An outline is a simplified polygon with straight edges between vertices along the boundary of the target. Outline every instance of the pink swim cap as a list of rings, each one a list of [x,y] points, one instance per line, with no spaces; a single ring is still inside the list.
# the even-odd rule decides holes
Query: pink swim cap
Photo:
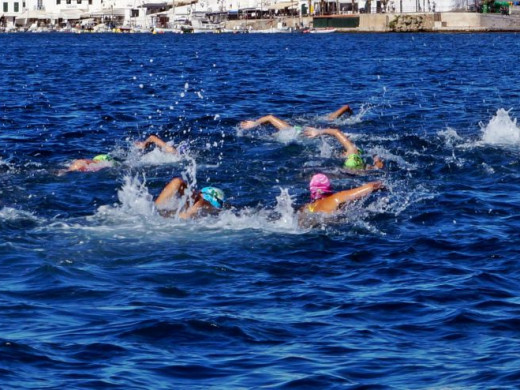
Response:
[[[309,186],[311,194],[311,199],[316,200],[320,199],[329,194],[332,193],[332,189],[330,181],[326,175],[320,173],[314,175],[311,180]]]

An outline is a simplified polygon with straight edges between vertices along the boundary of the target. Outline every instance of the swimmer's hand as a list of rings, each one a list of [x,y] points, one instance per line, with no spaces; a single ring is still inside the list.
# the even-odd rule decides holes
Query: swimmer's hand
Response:
[[[139,149],[145,149],[147,145],[147,143],[142,141],[137,141],[133,144]]]
[[[374,169],[380,169],[384,168],[384,163],[382,159],[378,156],[376,155],[374,156],[373,157],[373,163]]]
[[[386,190],[386,188],[382,182],[380,181],[374,181],[376,182],[367,183],[370,184],[372,187],[373,191],[382,190]]]
[[[311,127],[306,127],[304,131],[304,135],[309,138],[314,138],[321,135],[322,132],[318,129]]]
[[[256,121],[247,120],[245,121],[240,122],[240,127],[245,130],[250,129],[251,129],[257,126]]]

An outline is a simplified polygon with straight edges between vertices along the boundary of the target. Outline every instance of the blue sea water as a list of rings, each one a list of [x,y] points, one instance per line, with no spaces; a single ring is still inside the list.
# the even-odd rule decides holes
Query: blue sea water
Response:
[[[520,381],[519,216],[520,82],[516,74],[520,49],[518,34],[192,35],[122,35],[0,34],[0,130],[0,383],[2,388],[58,389],[100,388],[301,389],[514,389]],[[331,139],[305,139],[290,133],[278,137],[268,125],[242,132],[238,122],[271,113],[297,125],[340,127],[368,154],[379,154],[387,162],[383,172],[351,176],[341,170],[340,146]],[[383,180],[387,189],[348,206],[335,219],[311,228],[298,227],[295,210],[308,200],[307,180],[316,172],[329,173],[335,189],[348,189],[372,180]],[[180,175],[194,188],[212,184],[225,190],[232,210],[191,221],[160,217],[152,203],[168,180]],[[59,174],[72,160],[109,152],[119,161],[118,166],[93,173]],[[142,154],[133,143],[155,133],[175,145],[184,140],[190,143],[189,155],[176,159],[156,149]],[[356,114],[327,123],[324,115],[349,102]]]

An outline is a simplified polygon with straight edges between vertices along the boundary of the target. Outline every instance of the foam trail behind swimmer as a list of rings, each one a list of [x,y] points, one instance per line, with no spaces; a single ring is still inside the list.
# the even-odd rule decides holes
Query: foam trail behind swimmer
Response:
[[[496,145],[520,145],[520,129],[517,125],[517,118],[511,119],[509,112],[501,108],[497,112],[495,116],[491,119],[487,125],[481,124],[482,132],[482,141],[487,144]]]

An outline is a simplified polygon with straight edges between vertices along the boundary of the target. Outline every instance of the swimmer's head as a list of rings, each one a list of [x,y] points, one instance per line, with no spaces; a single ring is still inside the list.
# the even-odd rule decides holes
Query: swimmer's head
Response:
[[[363,159],[360,155],[361,154],[349,154],[343,165],[345,169],[356,170],[361,170],[365,169],[365,163]]]
[[[382,159],[379,156],[375,155],[373,157],[373,161],[374,169],[380,169],[384,168],[384,163]]]
[[[107,154],[99,154],[101,155],[96,155],[92,160],[97,162],[106,161],[111,161],[113,160],[111,156]]]
[[[314,201],[322,198],[332,193],[332,187],[329,179],[325,174],[320,173],[314,175],[311,180],[309,186],[311,194],[311,199]]]
[[[219,209],[223,207],[224,202],[225,198],[224,192],[218,188],[214,187],[205,187],[200,190],[202,191],[201,192],[202,198],[208,202],[214,207]]]

